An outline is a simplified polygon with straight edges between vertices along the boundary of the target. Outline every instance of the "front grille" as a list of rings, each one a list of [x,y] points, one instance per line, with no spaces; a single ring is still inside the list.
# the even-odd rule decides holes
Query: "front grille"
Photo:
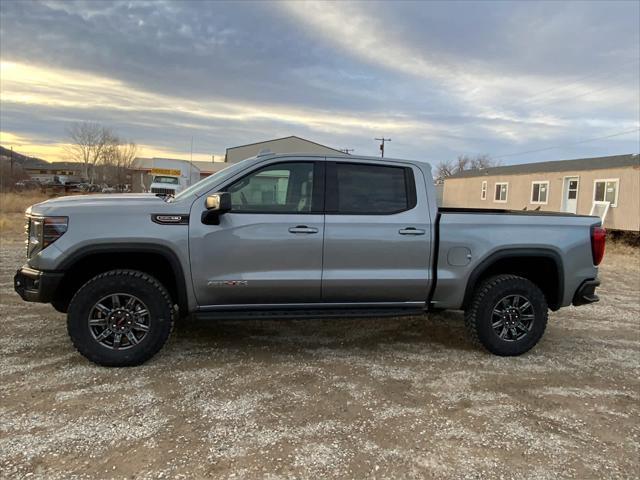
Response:
[[[175,194],[175,190],[171,189],[159,188],[152,188],[150,193],[159,194],[173,195]]]

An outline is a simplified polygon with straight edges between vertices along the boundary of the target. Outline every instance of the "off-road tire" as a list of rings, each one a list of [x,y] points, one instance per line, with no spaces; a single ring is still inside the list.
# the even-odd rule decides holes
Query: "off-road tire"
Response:
[[[526,278],[508,274],[503,274],[486,279],[477,288],[468,307],[465,312],[465,323],[474,344],[483,346],[491,353],[502,356],[515,356],[520,355],[528,351],[536,345],[544,334],[548,318],[548,307],[546,299],[540,288]],[[501,339],[492,326],[492,312],[497,303],[503,298],[510,295],[521,295],[532,303],[534,314],[533,324],[530,331],[521,339],[508,341]]]
[[[68,306],[68,302],[66,301],[62,298],[56,298],[52,299],[51,304],[54,308],[57,311],[61,313],[67,313]]]
[[[95,276],[83,285],[74,295],[69,305],[67,315],[67,326],[69,335],[76,349],[85,357],[95,363],[104,366],[119,367],[140,365],[154,356],[165,344],[173,328],[175,313],[170,295],[161,283],[153,277],[143,272],[132,270],[113,270]],[[122,350],[109,349],[97,341],[91,333],[88,318],[94,306],[101,298],[116,293],[121,293],[133,295],[138,298],[147,306],[149,313],[149,329],[145,337],[135,346]]]

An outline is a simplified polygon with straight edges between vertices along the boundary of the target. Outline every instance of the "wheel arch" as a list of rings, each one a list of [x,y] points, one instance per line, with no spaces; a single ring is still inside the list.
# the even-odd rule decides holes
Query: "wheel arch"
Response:
[[[125,243],[127,244],[96,245],[85,248],[67,258],[60,264],[59,269],[64,272],[64,276],[54,295],[52,303],[57,310],[65,312],[73,295],[86,281],[103,272],[116,269],[130,269],[139,270],[153,276],[167,288],[174,302],[179,306],[182,315],[189,311],[186,279],[184,271],[177,255],[167,246],[150,243]]]
[[[491,254],[481,261],[470,274],[466,284],[462,308],[465,309],[469,306],[477,286],[485,279],[492,276],[502,274],[513,274],[526,278],[535,284],[543,291],[550,309],[555,311],[560,308],[563,300],[564,290],[564,269],[562,259],[558,252],[548,248],[514,248],[497,251]]]

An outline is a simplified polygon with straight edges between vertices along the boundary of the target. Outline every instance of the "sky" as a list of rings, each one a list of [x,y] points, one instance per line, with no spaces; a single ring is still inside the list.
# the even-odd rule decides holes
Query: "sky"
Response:
[[[391,138],[385,149],[386,156],[430,161],[435,164],[464,155],[487,155],[504,165],[551,160],[634,153],[640,150],[640,1],[496,2],[302,2],[34,1],[1,0],[0,5],[0,143],[19,152],[52,160],[67,160],[68,129],[76,122],[91,121],[113,128],[121,137],[138,143],[140,155],[185,158],[222,161],[226,148],[292,134],[359,155],[379,155],[377,137]]]

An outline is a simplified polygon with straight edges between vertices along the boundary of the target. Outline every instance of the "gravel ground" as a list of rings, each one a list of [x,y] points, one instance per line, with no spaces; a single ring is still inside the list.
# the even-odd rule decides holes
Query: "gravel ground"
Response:
[[[162,353],[141,368],[107,369],[91,364],[74,351],[68,339],[63,316],[49,306],[23,303],[12,290],[12,274],[23,261],[24,244],[6,238],[1,250],[0,295],[2,322],[0,341],[0,475],[4,478],[196,478],[208,477],[275,478],[638,478],[640,474],[640,257],[630,252],[609,254],[602,269],[601,304],[553,312],[546,334],[539,346],[520,358],[498,358],[473,348],[465,335],[461,313],[453,312],[422,318],[317,321],[187,322],[180,324]]]

